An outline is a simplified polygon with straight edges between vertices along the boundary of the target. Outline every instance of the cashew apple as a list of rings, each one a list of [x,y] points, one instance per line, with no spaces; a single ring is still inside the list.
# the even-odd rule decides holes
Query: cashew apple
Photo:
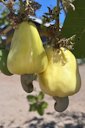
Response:
[[[24,21],[25,22],[20,23],[16,29],[15,30],[12,40],[9,53],[8,56],[7,62],[7,66],[10,72],[14,74],[30,74],[43,72],[47,68],[48,62],[47,56],[45,51],[41,40],[37,29],[34,23],[30,22],[32,21],[28,22]]]
[[[77,63],[76,59],[72,53],[68,50],[65,48],[61,47],[59,51],[56,50],[51,47],[48,46],[46,49],[46,51],[48,58],[48,65],[47,69],[43,72],[39,74],[38,75],[39,83],[42,91],[47,94],[51,96],[64,97],[66,97],[74,94],[78,92],[80,88],[81,84],[81,80],[79,72]]]

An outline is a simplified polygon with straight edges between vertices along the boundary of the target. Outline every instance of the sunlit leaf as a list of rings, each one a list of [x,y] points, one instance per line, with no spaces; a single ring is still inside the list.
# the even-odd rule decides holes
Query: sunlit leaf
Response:
[[[44,98],[44,93],[41,91],[38,96],[37,95],[38,100],[43,100]]]
[[[44,109],[40,106],[38,106],[37,111],[39,114],[40,115],[42,116],[44,113]]]
[[[37,106],[35,102],[34,104],[30,104],[29,112],[30,111],[36,111],[37,110]]]
[[[45,110],[46,109],[48,105],[47,102],[44,101],[40,103],[37,107],[37,112],[41,115],[43,115]]]
[[[43,101],[42,103],[41,101],[41,108],[43,108],[44,109],[48,107],[48,106],[47,102]]]
[[[36,103],[37,98],[35,97],[37,96],[29,95],[27,97],[28,101],[32,103]]]

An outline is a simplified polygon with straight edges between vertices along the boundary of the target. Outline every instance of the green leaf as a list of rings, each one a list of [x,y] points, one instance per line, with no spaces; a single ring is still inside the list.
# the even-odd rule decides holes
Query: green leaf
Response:
[[[38,106],[37,109],[38,114],[42,116],[44,113],[44,109],[40,106]]]
[[[37,107],[37,112],[41,115],[43,115],[46,108],[47,108],[48,104],[44,101],[40,103]]]
[[[47,102],[43,101],[44,102],[40,102],[42,103],[40,104],[42,109],[44,109],[48,107],[48,106]]]
[[[30,95],[27,96],[28,101],[32,103],[36,103],[37,101],[37,100],[36,96]]]
[[[76,57],[77,58],[85,58],[85,0],[75,0],[73,3],[75,7],[75,11],[74,11],[71,9],[69,9],[68,13],[65,20],[63,27],[62,32],[63,37],[67,37],[66,38],[73,36],[71,35],[76,35],[75,45],[74,46],[74,50],[72,51]]]
[[[30,111],[36,111],[37,109],[37,104],[35,102],[34,104],[30,104],[29,112]]]
[[[44,99],[44,93],[41,91],[40,91],[38,96],[37,97],[38,101],[40,101]]]

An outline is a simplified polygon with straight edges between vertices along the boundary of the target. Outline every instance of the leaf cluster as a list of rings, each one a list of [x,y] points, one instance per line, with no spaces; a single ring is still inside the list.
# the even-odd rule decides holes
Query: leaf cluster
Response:
[[[29,106],[30,104],[29,110],[30,112],[34,111],[38,112],[39,115],[43,115],[45,110],[46,109],[48,105],[47,102],[44,101],[44,96],[43,92],[40,91],[38,95],[34,96],[36,95],[29,95],[28,94],[27,99],[29,102]]]

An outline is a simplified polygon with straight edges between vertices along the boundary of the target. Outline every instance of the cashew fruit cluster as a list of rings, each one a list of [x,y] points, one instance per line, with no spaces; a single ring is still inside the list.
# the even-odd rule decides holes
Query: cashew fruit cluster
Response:
[[[54,49],[53,47],[49,46],[48,45],[44,48],[37,29],[34,23],[30,22],[25,22],[20,23],[16,29],[14,33],[10,48],[10,50],[7,59],[7,65],[9,72],[11,72],[13,74],[19,74],[21,79],[21,83],[24,90],[29,93],[33,91],[33,86],[32,82],[35,78],[36,73],[38,78],[38,79],[41,90],[46,94],[47,94],[53,97],[54,100],[56,101],[54,106],[55,110],[61,112],[65,110],[68,106],[69,102],[68,96],[70,96],[76,93],[80,90],[81,84],[81,80],[77,63],[75,56],[67,49],[62,47],[58,50],[60,51]]]

